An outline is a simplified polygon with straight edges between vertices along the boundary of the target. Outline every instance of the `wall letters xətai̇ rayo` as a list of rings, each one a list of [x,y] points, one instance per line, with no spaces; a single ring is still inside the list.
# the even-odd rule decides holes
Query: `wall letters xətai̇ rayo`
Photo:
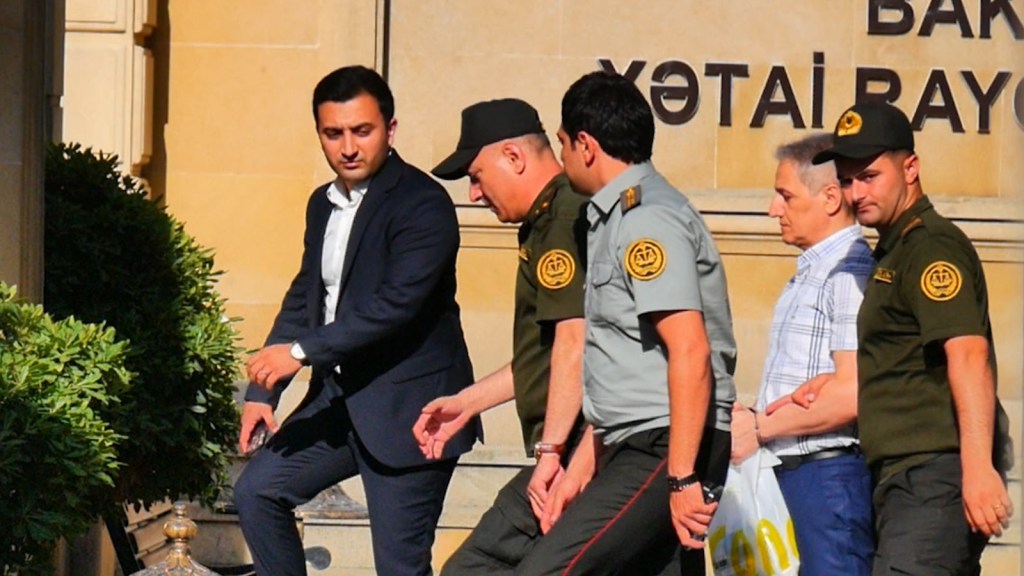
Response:
[[[919,131],[927,120],[945,120],[953,133],[975,132],[990,134],[992,109],[1001,98],[1012,98],[1012,109],[1019,129],[1024,130],[1024,78],[1016,77],[1011,69],[999,69],[993,74],[976,74],[974,70],[932,67],[922,86],[907,87],[913,107],[899,100],[904,96],[904,84],[899,70],[886,66],[859,66],[854,69],[854,94],[842,95],[844,107],[853,97],[858,101],[878,99],[899,105],[910,114],[913,127]],[[768,116],[788,116],[795,128],[822,128],[826,87],[826,52],[815,51],[812,55],[810,100],[798,98],[785,65],[773,65],[764,79],[750,78],[750,65],[745,63],[708,61],[703,65],[703,78],[718,80],[719,126],[732,126],[734,113],[733,90],[747,90],[750,81],[756,81],[761,93],[748,123],[751,128],[763,127]],[[919,23],[913,7],[908,0],[868,0],[867,35],[872,36],[903,36],[916,33],[917,37],[930,38],[939,26],[958,27],[962,39],[983,44],[972,48],[986,56],[993,34],[1008,34],[1017,42],[1024,38],[1024,27],[1010,0],[980,0],[973,25],[962,0],[931,0]],[[654,65],[650,78],[650,99],[657,118],[668,125],[682,125],[694,118],[700,106],[702,86],[696,68],[683,60],[667,60]],[[597,60],[600,68],[636,81],[648,66],[647,60],[634,59],[620,69],[609,59]],[[961,114],[962,106],[976,106],[976,125],[966,127]],[[961,83],[974,102],[957,101],[954,95],[954,83]],[[1009,62],[994,65],[1009,68]]]

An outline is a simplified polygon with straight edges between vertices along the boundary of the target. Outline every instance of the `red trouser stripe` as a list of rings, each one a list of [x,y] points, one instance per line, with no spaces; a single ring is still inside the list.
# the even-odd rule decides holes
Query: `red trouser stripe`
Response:
[[[616,521],[626,513],[639,497],[650,485],[658,474],[667,465],[667,460],[663,460],[655,470],[651,474],[641,487],[604,527],[600,530],[589,540],[584,545],[576,555],[575,555],[562,573],[563,576],[568,576],[575,565],[583,556],[591,546],[607,532]]]

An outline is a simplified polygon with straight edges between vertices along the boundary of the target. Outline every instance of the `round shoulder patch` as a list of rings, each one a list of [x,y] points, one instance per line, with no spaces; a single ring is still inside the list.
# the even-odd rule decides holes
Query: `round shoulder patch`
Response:
[[[554,249],[543,254],[538,262],[536,272],[539,283],[545,288],[551,290],[558,290],[568,285],[574,277],[576,269],[576,264],[571,254],[564,250]]]
[[[624,261],[625,267],[630,276],[638,280],[645,281],[656,278],[663,272],[666,262],[666,255],[662,246],[656,240],[644,238],[635,241],[627,248]]]
[[[920,283],[922,291],[929,299],[940,302],[952,299],[959,293],[962,285],[962,276],[956,265],[943,261],[938,261],[929,265],[922,274]]]

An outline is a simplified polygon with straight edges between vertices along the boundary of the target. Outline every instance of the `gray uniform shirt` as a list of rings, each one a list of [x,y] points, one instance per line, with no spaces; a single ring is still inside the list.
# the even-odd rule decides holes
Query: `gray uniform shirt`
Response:
[[[697,210],[648,163],[632,166],[599,191],[588,206],[588,262],[585,310],[587,323],[584,362],[585,378],[583,412],[607,444],[618,442],[637,432],[669,426],[669,410],[666,350],[647,313],[662,311],[701,310],[710,343],[714,387],[707,425],[728,432],[735,395],[734,378],[736,351],[722,261],[708,230]],[[635,196],[624,211],[619,197],[631,187]]]

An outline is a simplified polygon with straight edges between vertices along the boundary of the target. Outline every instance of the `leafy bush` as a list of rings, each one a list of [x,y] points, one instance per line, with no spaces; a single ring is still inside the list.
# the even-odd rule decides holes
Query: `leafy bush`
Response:
[[[74,316],[88,322],[104,322],[129,341],[126,365],[135,375],[132,386],[120,399],[125,409],[110,424],[125,439],[118,448],[120,467],[110,501],[141,501],[147,504],[169,497],[184,495],[211,501],[225,480],[228,458],[237,437],[238,415],[233,397],[239,351],[233,320],[225,319],[224,302],[213,287],[220,272],[214,270],[212,251],[199,246],[173,217],[147,198],[141,184],[117,171],[117,157],[93,154],[77,145],[56,145],[47,150],[45,196],[46,205],[44,302],[47,310],[56,317]]]
[[[118,466],[116,447],[124,439],[107,423],[124,418],[119,398],[129,393],[129,372],[124,368],[126,343],[116,341],[114,330],[69,318],[54,322],[39,306],[14,301],[14,290],[0,282],[0,502],[0,573],[16,573],[22,576],[52,573],[50,558],[57,537],[77,534],[96,521],[98,503],[110,502],[109,495]]]

